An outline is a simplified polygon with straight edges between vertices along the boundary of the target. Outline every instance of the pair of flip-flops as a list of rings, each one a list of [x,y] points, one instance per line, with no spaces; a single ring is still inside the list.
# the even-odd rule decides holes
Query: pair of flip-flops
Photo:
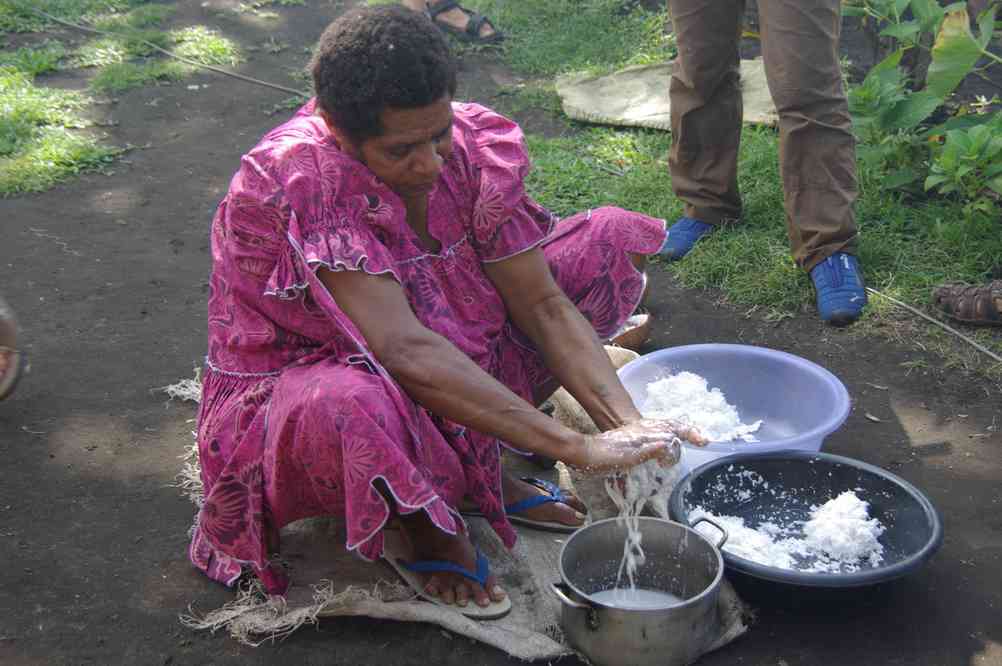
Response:
[[[488,559],[476,548],[476,569],[472,571],[453,562],[442,560],[427,560],[407,561],[407,548],[402,534],[393,530],[384,530],[384,558],[422,599],[456,611],[469,618],[479,620],[499,619],[511,611],[511,602],[509,597],[481,608],[472,601],[465,606],[444,603],[441,599],[426,592],[422,574],[445,572],[455,573],[479,584],[486,590],[490,573]],[[565,533],[571,533],[580,528],[556,522],[534,520],[518,515],[533,508],[549,503],[566,503],[569,498],[556,484],[542,479],[526,477],[521,480],[543,491],[535,496],[506,505],[505,510],[511,522],[543,530]],[[475,517],[484,515],[474,511],[462,511],[463,515]]]
[[[478,13],[462,7],[457,0],[439,0],[427,3],[427,14],[440,29],[465,41],[483,44],[495,44],[503,41],[504,36],[493,24],[488,18]],[[468,18],[465,28],[458,28],[437,19],[440,15],[453,9],[457,9],[463,12]],[[486,24],[494,30],[489,36],[482,36],[481,31]]]

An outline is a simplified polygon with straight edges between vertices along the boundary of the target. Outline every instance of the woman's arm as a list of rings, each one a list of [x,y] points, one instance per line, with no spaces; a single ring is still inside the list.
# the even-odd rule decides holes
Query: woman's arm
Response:
[[[600,429],[606,431],[639,420],[641,416],[621,383],[594,329],[562,291],[553,278],[542,250],[534,249],[494,263],[485,264],[486,273],[501,294],[512,320],[536,345],[549,369],[566,390],[578,401]]]
[[[342,310],[358,327],[375,357],[414,400],[435,414],[475,430],[498,438],[517,448],[575,464],[581,463],[585,452],[585,438],[535,409],[483,370],[447,340],[421,324],[412,311],[401,286],[390,277],[370,275],[360,271],[333,272],[322,268],[318,275]]]

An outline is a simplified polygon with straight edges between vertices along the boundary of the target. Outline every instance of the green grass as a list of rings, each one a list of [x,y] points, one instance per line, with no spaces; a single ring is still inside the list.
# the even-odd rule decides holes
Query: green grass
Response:
[[[160,60],[151,60],[137,63],[131,62],[124,62],[107,65],[100,70],[91,81],[90,85],[94,91],[104,93],[120,93],[139,86],[160,82],[181,80],[188,72],[188,67],[174,61]]]
[[[502,46],[507,61],[520,73],[538,76],[549,76],[571,71],[607,72],[626,65],[662,62],[674,54],[674,41],[664,34],[665,12],[649,12],[640,7],[624,8],[630,5],[620,0],[522,0],[515,2],[504,0],[470,0],[463,5],[486,14],[507,37]]]
[[[0,66],[12,67],[31,77],[58,70],[60,62],[66,55],[66,49],[60,42],[51,40],[37,47],[29,48],[20,48],[13,52],[5,51],[0,51]]]
[[[78,50],[75,61],[79,66],[96,66],[101,68],[90,82],[94,91],[104,93],[120,93],[129,89],[152,83],[179,80],[195,71],[193,66],[163,57],[144,57],[156,55],[156,51],[144,42],[148,41],[196,62],[211,65],[233,66],[242,61],[243,55],[235,42],[204,26],[192,26],[166,32],[146,28],[124,29],[121,35],[91,41]]]
[[[242,61],[243,57],[237,44],[217,32],[204,26],[192,26],[168,33],[174,45],[172,50],[179,55],[203,64],[235,66]]]
[[[22,193],[41,191],[75,174],[100,168],[111,160],[117,151],[99,144],[94,138],[70,129],[83,127],[86,123],[78,114],[88,100],[78,93],[37,86],[29,75],[11,67],[0,67],[0,197],[7,197]]]
[[[28,6],[40,9],[59,18],[74,22],[94,20],[109,13],[124,12],[139,5],[145,4],[146,0],[1,0],[0,5],[0,31],[13,32],[37,32],[52,26],[47,19],[28,11]]]

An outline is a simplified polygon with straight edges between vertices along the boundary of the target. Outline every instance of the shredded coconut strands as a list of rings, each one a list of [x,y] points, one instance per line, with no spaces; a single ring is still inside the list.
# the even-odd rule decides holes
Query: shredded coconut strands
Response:
[[[747,442],[757,441],[753,435],[761,426],[761,420],[751,424],[743,424],[735,407],[729,404],[719,388],[710,389],[706,379],[691,372],[684,371],[649,383],[647,387],[647,397],[641,410],[645,418],[675,420],[694,427],[711,442],[720,442],[740,439]]]
[[[877,540],[886,529],[877,518],[869,518],[869,504],[861,499],[852,491],[847,491],[822,505],[812,507],[809,520],[783,526],[770,522],[761,523],[757,529],[749,528],[741,517],[713,514],[698,506],[690,515],[692,521],[705,516],[721,524],[729,532],[729,539],[722,549],[736,556],[770,567],[808,572],[831,573],[845,573],[858,571],[862,565],[877,566],[883,561],[883,545]],[[701,524],[696,530],[713,537],[715,530]]]
[[[625,476],[613,477],[606,480],[606,491],[619,511],[619,521],[626,525],[628,532],[624,547],[624,553],[617,577],[617,588],[621,586],[624,572],[630,589],[635,590],[634,580],[637,568],[643,565],[645,558],[641,542],[642,534],[639,530],[639,516],[649,503],[660,517],[667,518],[667,508],[668,498],[681,472],[677,466],[663,467],[657,460],[651,460],[632,469]]]

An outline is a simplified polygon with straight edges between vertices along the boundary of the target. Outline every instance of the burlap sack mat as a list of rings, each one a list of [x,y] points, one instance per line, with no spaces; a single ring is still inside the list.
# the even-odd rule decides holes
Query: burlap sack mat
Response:
[[[590,123],[670,130],[669,83],[672,63],[634,66],[603,76],[576,74],[559,77],[555,86],[561,99],[564,113],[572,119]],[[746,123],[775,126],[779,119],[766,82],[762,58],[741,61],[741,75],[743,98],[743,116]]]

